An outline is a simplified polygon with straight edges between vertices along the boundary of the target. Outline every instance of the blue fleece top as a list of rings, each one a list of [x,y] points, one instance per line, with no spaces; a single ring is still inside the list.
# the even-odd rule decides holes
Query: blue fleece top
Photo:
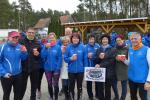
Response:
[[[72,44],[68,45],[68,46],[64,54],[64,59],[67,64],[68,62],[68,72],[71,73],[77,73],[84,72],[84,69],[86,60],[85,51],[85,45],[84,47],[83,43],[78,43],[80,44]],[[73,54],[77,54],[77,60],[75,61],[74,62],[71,58]]]
[[[95,67],[95,63],[94,62],[96,55],[96,51],[99,47],[100,48],[99,44],[95,43],[96,44],[92,45],[88,43],[85,48],[86,56],[87,61],[86,59],[87,62],[85,62],[85,67]],[[88,53],[92,53],[92,59],[89,59],[88,57]]]
[[[41,58],[44,59],[45,63],[44,64],[44,70],[47,71],[52,71],[59,72],[62,65],[62,54],[61,49],[59,45],[55,45],[49,48],[46,48],[45,45],[42,49],[41,54]]]
[[[1,45],[0,50],[0,76],[3,76],[7,73],[9,73],[13,76],[21,73],[22,71],[21,60],[25,60],[27,57],[27,52],[22,52],[21,50],[21,46],[22,45],[18,44],[15,46],[13,46],[13,45],[9,43],[4,43],[6,44]]]

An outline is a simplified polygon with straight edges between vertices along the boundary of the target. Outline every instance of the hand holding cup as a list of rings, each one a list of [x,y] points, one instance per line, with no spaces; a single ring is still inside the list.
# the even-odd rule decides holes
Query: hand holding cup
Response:
[[[23,52],[27,52],[27,50],[25,46],[23,44],[21,47],[21,51]]]
[[[88,58],[91,59],[92,59],[93,53],[91,52],[88,53]]]
[[[65,52],[66,48],[66,46],[62,46],[61,49],[63,54]]]
[[[50,48],[51,47],[51,43],[47,43],[45,44],[46,48]]]
[[[37,48],[33,48],[33,53],[36,57],[37,55],[38,57],[39,53]]]
[[[117,57],[116,57],[118,61],[125,61],[126,60],[126,56],[124,55],[117,55]]]
[[[77,60],[77,54],[73,54],[72,57],[73,62],[74,61]]]

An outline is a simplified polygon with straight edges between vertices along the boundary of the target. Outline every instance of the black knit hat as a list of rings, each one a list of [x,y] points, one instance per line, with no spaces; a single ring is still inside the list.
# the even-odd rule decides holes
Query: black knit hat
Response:
[[[112,43],[111,42],[110,36],[107,34],[105,34],[101,36],[100,39],[100,43],[102,43],[102,39],[105,37],[108,38],[108,44]]]

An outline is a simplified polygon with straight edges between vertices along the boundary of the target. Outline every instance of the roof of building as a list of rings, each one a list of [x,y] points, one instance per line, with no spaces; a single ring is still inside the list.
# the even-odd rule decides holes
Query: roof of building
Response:
[[[73,20],[72,16],[68,15],[64,15],[66,16],[61,16],[60,18],[61,24],[67,23],[71,23],[75,21]]]
[[[51,22],[51,18],[43,18],[39,20],[34,27],[34,28],[38,29],[46,27],[48,27],[49,23]]]

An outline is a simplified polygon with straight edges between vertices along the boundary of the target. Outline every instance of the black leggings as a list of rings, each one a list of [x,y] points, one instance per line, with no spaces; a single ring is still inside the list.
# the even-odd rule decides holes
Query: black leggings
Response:
[[[22,84],[22,76],[20,73],[19,75],[13,76],[10,78],[6,78],[2,77],[1,80],[2,87],[4,95],[3,93],[3,100],[10,100],[10,93],[13,85],[14,99],[15,100],[22,100],[21,95],[21,89],[20,88]]]
[[[38,84],[38,88],[37,86],[38,91],[41,91],[41,83],[44,72],[44,70],[45,69],[41,68],[39,70],[39,77]]]
[[[22,83],[23,81],[22,88],[22,96],[21,94],[22,98],[22,100],[24,96],[26,91],[27,86],[28,76],[30,76],[31,89],[31,93],[30,100],[36,100],[36,91],[38,84],[39,74],[38,70],[35,70],[29,73],[27,72],[22,72],[22,76],[23,80]]]
[[[74,100],[74,94],[75,82],[77,82],[77,89],[78,97],[77,97],[79,100],[82,93],[82,87],[83,77],[84,73],[70,73],[68,74],[69,76],[69,89],[71,98]]]
[[[98,96],[99,100],[111,100],[111,88],[113,84],[113,80],[111,79],[106,79],[106,82],[105,83],[101,82],[99,82],[98,87],[99,92],[98,90]]]

